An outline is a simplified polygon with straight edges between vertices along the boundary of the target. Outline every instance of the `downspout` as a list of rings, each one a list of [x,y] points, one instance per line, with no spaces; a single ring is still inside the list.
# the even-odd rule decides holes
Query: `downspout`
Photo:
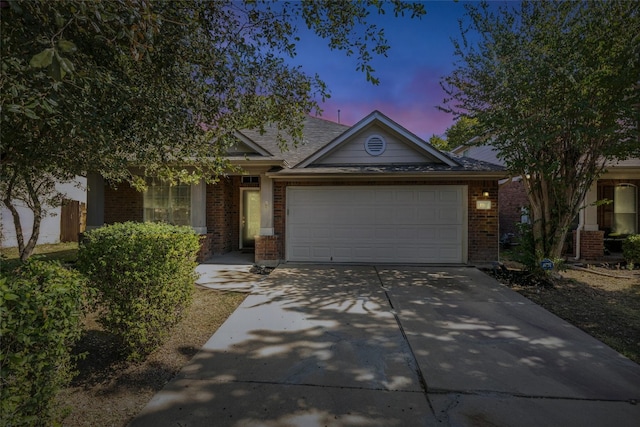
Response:
[[[575,259],[576,261],[580,260],[581,254],[581,232],[584,227],[585,217],[585,213],[584,198],[582,204],[579,214],[579,222],[576,231],[576,238]]]

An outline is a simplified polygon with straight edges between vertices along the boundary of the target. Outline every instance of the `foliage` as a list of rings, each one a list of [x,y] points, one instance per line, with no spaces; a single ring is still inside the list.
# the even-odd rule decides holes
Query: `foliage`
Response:
[[[26,260],[35,245],[44,198],[56,180],[65,181],[93,170],[114,181],[127,180],[138,185],[144,181],[132,173],[131,166],[140,166],[137,172],[175,182],[204,178],[213,180],[230,165],[224,158],[227,147],[235,142],[235,131],[245,128],[263,129],[272,124],[277,128],[282,148],[286,148],[284,134],[290,134],[295,144],[300,140],[304,115],[319,107],[317,102],[330,94],[318,75],[310,75],[284,59],[296,56],[297,23],[306,25],[336,49],[356,58],[356,67],[373,83],[378,82],[370,63],[374,55],[385,55],[389,47],[383,30],[368,21],[370,13],[385,13],[385,2],[374,0],[351,2],[293,2],[172,0],[168,1],[125,0],[94,2],[83,0],[0,1],[1,46],[0,105],[2,112],[3,145],[0,154],[0,184],[5,205],[11,210],[14,199],[24,198],[35,211],[32,241],[20,243],[21,257]],[[425,13],[423,4],[389,1],[393,14],[419,17]],[[14,215],[15,228],[20,228],[18,215]]]
[[[444,151],[449,151],[450,147],[447,140],[444,139],[439,136],[434,134],[430,137],[428,142],[434,147],[439,150]]]
[[[628,264],[632,269],[634,264],[640,264],[640,235],[636,234],[637,235],[630,235],[622,242],[623,255]]]
[[[195,260],[199,247],[199,238],[190,227],[180,227],[164,224],[127,222],[107,226],[87,232],[78,252],[78,268],[86,274],[92,286],[98,290],[98,300],[103,307],[98,320],[106,330],[116,335],[122,342],[123,353],[131,360],[140,360],[157,348],[167,337],[171,327],[178,323],[191,303],[195,276]]]
[[[57,392],[71,380],[73,359],[69,350],[80,337],[82,330],[82,315],[87,296],[84,278],[78,273],[64,268],[57,262],[46,262],[34,259],[20,265],[17,269],[0,279],[0,334],[2,338],[0,349],[0,411],[4,425],[53,425],[61,415],[61,409],[53,402]]]
[[[459,59],[457,67],[441,84],[448,94],[444,110],[476,119],[479,136],[495,147],[512,175],[522,177],[530,202],[536,258],[559,258],[569,225],[578,212],[587,191],[603,171],[608,161],[640,154],[638,127],[640,56],[640,3],[620,1],[551,2],[542,1],[513,4],[501,7],[485,4],[468,6],[469,26],[455,44],[455,52]],[[469,44],[469,31],[478,32],[478,45]]]
[[[468,145],[473,138],[479,136],[476,128],[477,124],[477,120],[474,118],[470,118],[466,116],[460,116],[445,132],[449,147],[454,148],[463,145]]]

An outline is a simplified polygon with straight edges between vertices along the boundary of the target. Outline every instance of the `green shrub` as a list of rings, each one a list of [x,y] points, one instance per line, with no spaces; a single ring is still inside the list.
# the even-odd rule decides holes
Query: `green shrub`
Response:
[[[533,232],[533,227],[528,223],[519,223],[517,225],[520,238],[519,245],[515,247],[511,252],[513,260],[522,264],[527,271],[536,274],[549,274],[549,272],[545,272],[541,267],[541,261],[543,257],[541,253],[535,249],[536,241]],[[566,270],[567,266],[563,258],[555,258],[551,260],[553,263],[553,270],[560,271]]]
[[[2,425],[17,426],[52,425],[59,421],[63,414],[62,408],[56,405],[54,399],[58,391],[67,385],[72,378],[74,357],[70,353],[70,349],[82,334],[82,316],[86,301],[86,287],[83,277],[77,272],[68,270],[56,262],[30,260],[0,279],[0,410]]]
[[[98,291],[98,298],[101,308],[98,322],[121,340],[122,350],[129,360],[141,360],[163,343],[172,327],[182,319],[185,310],[191,304],[195,278],[195,261],[199,247],[199,238],[190,227],[180,227],[164,224],[129,222],[107,226],[87,232],[79,250],[77,267],[86,274],[91,283]]]
[[[640,234],[630,235],[622,242],[623,255],[628,264],[632,269],[634,264],[640,264]]]

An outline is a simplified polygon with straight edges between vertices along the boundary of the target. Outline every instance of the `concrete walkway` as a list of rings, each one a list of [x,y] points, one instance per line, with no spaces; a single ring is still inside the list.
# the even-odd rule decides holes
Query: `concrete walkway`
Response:
[[[303,266],[287,265],[278,267],[267,279],[254,284],[250,295],[178,376],[151,400],[131,426],[542,426],[638,426],[640,415],[640,366],[473,268],[341,266]]]

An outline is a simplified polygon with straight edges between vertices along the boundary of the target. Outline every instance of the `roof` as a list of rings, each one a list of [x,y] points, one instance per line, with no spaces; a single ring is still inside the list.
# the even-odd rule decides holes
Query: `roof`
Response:
[[[281,151],[277,141],[278,127],[267,127],[263,133],[257,130],[243,130],[238,132],[237,136],[243,147],[229,157],[230,160],[245,164],[269,164],[273,166],[267,175],[289,177],[295,176],[308,177],[347,175],[375,176],[392,174],[398,176],[458,176],[462,174],[468,177],[475,175],[487,177],[501,177],[505,174],[502,166],[467,157],[460,157],[440,151],[378,111],[374,111],[354,125],[348,126],[315,117],[307,116],[304,121],[302,142],[294,147],[292,143],[292,138],[286,134],[282,135],[289,146],[287,151]],[[415,156],[402,162],[390,162],[374,164],[380,158],[371,158],[372,163],[353,163],[327,164],[326,158],[356,140],[355,138],[374,127],[378,129],[383,129],[395,138],[399,145],[410,147]]]
[[[245,137],[272,154],[270,159],[284,161],[286,167],[291,167],[314,153],[350,128],[349,126],[344,125],[315,117],[307,116],[304,121],[303,138],[301,143],[294,147],[291,136],[285,134],[283,138],[287,141],[288,149],[283,152],[278,145],[276,137],[278,132],[278,128],[274,126],[268,126],[262,134],[257,130],[243,130],[238,133],[242,136]]]

